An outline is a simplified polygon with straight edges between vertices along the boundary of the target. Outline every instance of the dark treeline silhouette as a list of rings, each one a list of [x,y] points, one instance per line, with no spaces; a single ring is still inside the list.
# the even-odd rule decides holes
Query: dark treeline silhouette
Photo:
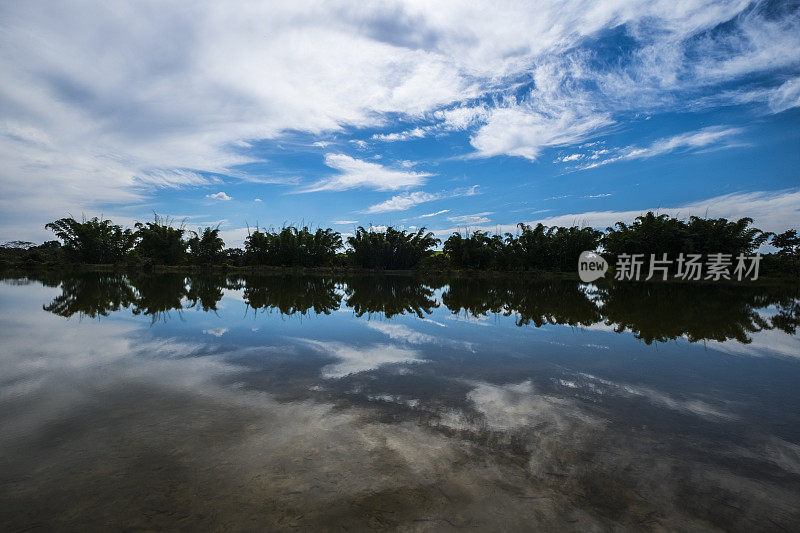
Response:
[[[137,267],[159,265],[178,266],[183,265],[241,267],[347,267],[380,270],[467,270],[512,271],[546,270],[572,272],[576,271],[579,254],[585,250],[598,250],[613,265],[620,254],[643,254],[645,266],[651,255],[660,260],[663,254],[673,261],[680,254],[753,254],[766,242],[778,249],[764,258],[761,272],[798,275],[800,268],[800,238],[794,229],[777,235],[756,229],[748,217],[737,220],[691,217],[685,220],[649,212],[629,224],[619,222],[604,232],[588,227],[555,227],[518,225],[516,233],[494,234],[478,231],[452,234],[443,243],[424,228],[411,232],[390,227],[381,231],[360,227],[345,241],[339,233],[331,229],[287,226],[279,230],[254,229],[246,238],[243,249],[225,247],[219,228],[205,227],[192,232],[170,219],[155,215],[153,222],[137,223],[131,230],[98,218],[80,221],[69,216],[45,225],[60,239],[37,246],[30,242],[12,241],[0,248],[0,266],[36,264],[117,264]],[[434,250],[440,244],[444,244],[441,251]]]
[[[448,256],[452,265],[457,268],[492,270],[521,270],[546,269],[570,271],[575,269],[581,252],[585,250],[596,250],[601,242],[602,232],[589,228],[567,227],[549,227],[539,224],[533,228],[524,224],[518,224],[519,234],[492,235],[479,231],[468,234],[453,233],[444,243],[444,251]]]
[[[358,227],[354,236],[348,238],[347,242],[350,248],[349,254],[355,265],[366,268],[375,269],[393,269],[397,270],[412,269],[416,267],[426,258],[432,255],[433,249],[440,241],[434,237],[432,233],[427,233],[424,227],[415,232],[400,231],[390,227],[382,232],[368,230],[362,227]]]
[[[739,254],[752,254],[773,235],[750,226],[754,221],[749,218],[743,218],[736,221],[729,221],[725,219],[702,218],[694,216],[685,221],[663,214],[658,216],[649,211],[646,215],[637,217],[631,226],[619,221],[614,227],[609,227],[603,239],[604,251],[612,256],[637,253],[646,255],[667,253],[669,257],[676,257],[681,253],[707,254],[716,253]]]
[[[331,266],[335,260],[337,251],[342,245],[341,235],[330,229],[318,229],[312,233],[307,226],[300,229],[289,226],[278,232],[257,229],[246,238],[243,259],[245,264],[252,266],[285,266],[316,267]]]
[[[597,324],[611,327],[618,332],[627,331],[648,344],[684,338],[691,342],[735,340],[744,343],[750,342],[752,333],[772,328],[794,335],[800,323],[800,290],[791,286],[750,285],[743,287],[724,285],[650,284],[605,284],[589,286],[568,280],[480,279],[444,278],[423,281],[407,276],[333,276],[247,275],[230,277],[220,273],[205,273],[186,276],[174,273],[137,274],[83,273],[55,278],[45,272],[41,282],[60,286],[61,294],[43,308],[64,318],[76,315],[97,318],[125,309],[155,321],[168,319],[172,312],[179,314],[190,309],[214,313],[225,289],[243,289],[243,298],[248,308],[285,315],[324,315],[343,307],[351,309],[358,316],[391,316],[409,314],[424,318],[443,305],[454,314],[480,318],[491,315],[514,316],[518,326],[540,326],[550,324],[588,327]]]

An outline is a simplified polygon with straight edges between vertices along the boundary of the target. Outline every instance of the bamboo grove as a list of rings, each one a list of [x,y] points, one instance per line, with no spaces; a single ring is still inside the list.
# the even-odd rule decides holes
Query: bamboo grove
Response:
[[[390,227],[383,229],[357,227],[353,234],[345,236],[331,229],[286,226],[278,230],[259,228],[249,231],[242,248],[226,248],[218,227],[205,227],[192,231],[170,219],[156,215],[153,221],[135,224],[133,228],[125,228],[106,219],[95,218],[78,220],[70,216],[46,224],[57,239],[40,245],[19,241],[7,242],[0,250],[0,265],[61,264],[123,265],[140,267],[155,266],[299,267],[303,268],[336,267],[381,270],[411,270],[416,269],[510,271],[542,270],[574,271],[579,254],[585,250],[597,250],[612,261],[620,254],[738,253],[751,254],[767,243],[775,246],[774,263],[783,271],[797,272],[800,255],[800,238],[794,228],[777,235],[754,228],[752,219],[744,218],[734,221],[718,218],[691,217],[684,220],[648,212],[628,224],[619,222],[603,231],[588,227],[568,227],[518,224],[514,233],[492,234],[482,231],[455,233],[442,240],[424,228],[411,231]]]

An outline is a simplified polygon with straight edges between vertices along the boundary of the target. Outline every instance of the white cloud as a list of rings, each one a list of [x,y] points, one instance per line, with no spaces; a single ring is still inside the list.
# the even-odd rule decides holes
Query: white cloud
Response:
[[[359,221],[355,220],[337,220],[332,222],[335,224],[347,225],[354,224],[355,224]]]
[[[630,146],[619,150],[619,155],[603,159],[598,158],[611,150],[602,150],[594,152],[590,159],[600,159],[597,161],[578,168],[585,169],[593,168],[622,160],[645,159],[670,153],[679,150],[693,150],[713,146],[717,148],[725,148],[735,146],[730,138],[740,133],[743,129],[739,128],[716,126],[710,126],[696,132],[689,132],[658,140],[646,147],[640,147]]]
[[[254,201],[255,202],[259,203],[263,201],[259,198],[255,198]]]
[[[432,217],[446,213],[451,211],[449,209],[446,209],[442,210],[431,213],[421,215],[417,218],[425,218]]]
[[[477,155],[483,157],[502,155],[510,155],[535,160],[545,148],[576,144],[598,130],[613,123],[610,113],[595,113],[587,111],[564,109],[552,111],[538,111],[526,105],[513,105],[492,110],[486,123],[471,137],[470,142],[477,151]]]
[[[389,142],[406,140],[425,137],[427,130],[423,128],[417,127],[415,128],[404,132],[384,134],[376,134],[371,137],[374,140]]]
[[[439,343],[440,339],[435,336],[415,331],[404,325],[385,322],[373,321],[367,321],[365,325],[369,328],[387,335],[390,339],[402,341],[411,344],[434,344]]]
[[[405,210],[419,204],[440,199],[443,195],[436,193],[429,193],[421,191],[414,191],[416,192],[406,193],[400,195],[394,196],[388,200],[371,206],[364,213],[379,213],[384,212]]]
[[[4,2],[0,8],[0,74],[5,82],[0,88],[1,211],[4,221],[42,222],[53,213],[91,211],[99,206],[144,203],[156,188],[206,185],[226,176],[247,177],[236,168],[255,159],[247,153],[259,139],[277,139],[290,130],[325,135],[351,127],[384,127],[393,116],[417,123],[430,119],[435,131],[478,128],[470,137],[478,156],[510,155],[536,159],[544,148],[576,143],[614,122],[616,113],[632,109],[648,111],[693,104],[690,91],[738,81],[769,69],[794,69],[800,62],[800,23],[788,6],[779,16],[767,16],[762,6],[739,0],[712,3],[692,0],[679,3],[618,0],[595,3],[540,1],[533,10],[528,2],[509,2],[499,9],[489,4],[393,2],[354,6],[343,4],[196,2],[190,15],[179,3],[93,4],[54,2],[41,10],[25,2]],[[629,60],[597,66],[585,44],[608,30],[622,28],[634,47]],[[775,112],[797,105],[797,82],[787,80],[767,101]],[[385,190],[421,184],[421,176],[394,177]],[[535,87],[521,92],[519,80],[531,77]]]
[[[447,345],[474,351],[474,343],[423,333],[412,329],[402,324],[376,321],[366,321],[366,326],[374,330],[387,335],[390,339],[416,345],[425,344],[432,344]],[[436,325],[442,326],[441,323]],[[412,227],[409,229],[416,229]]]
[[[446,219],[461,226],[468,225],[472,226],[473,225],[485,224],[491,221],[487,216],[492,214],[492,212],[484,212],[468,215],[461,215],[449,217]]]
[[[585,154],[576,153],[574,154],[568,155],[560,157],[556,159],[556,162],[570,162],[579,160],[586,156],[583,155]]]
[[[337,379],[353,374],[375,370],[384,365],[420,363],[425,362],[416,350],[385,344],[377,344],[364,347],[357,347],[336,342],[320,341],[305,339],[299,339],[310,347],[327,354],[339,361],[322,368],[322,376],[327,379]]]
[[[476,195],[478,185],[465,189],[459,189],[447,192],[429,193],[421,191],[417,191],[394,196],[388,200],[369,207],[364,213],[377,213],[395,211],[406,210],[419,204],[442,199]]]
[[[228,328],[220,328],[222,327],[218,328],[205,329],[202,331],[204,335],[205,334],[211,335],[216,337],[220,337],[224,335],[224,334],[228,332]]]
[[[455,108],[440,110],[435,112],[434,117],[442,121],[442,126],[447,130],[465,130],[474,125],[486,119],[488,115],[486,106],[476,106],[472,107],[460,106]]]
[[[780,112],[792,108],[800,106],[800,77],[795,78],[787,81],[779,87],[773,90],[769,96],[769,105],[773,112]]]
[[[339,191],[362,187],[367,187],[382,191],[401,189],[425,184],[425,178],[433,175],[429,173],[405,171],[391,169],[377,163],[360,160],[343,154],[327,154],[325,160],[326,165],[339,171],[340,173],[317,182],[301,190],[300,192],[333,191]]]
[[[603,228],[610,226],[619,221],[630,223],[637,217],[651,211],[681,218],[692,216],[707,217],[721,217],[731,220],[749,217],[754,220],[754,226],[764,231],[781,232],[792,226],[793,221],[800,220],[800,189],[779,191],[758,191],[733,193],[687,203],[672,207],[653,206],[623,211],[592,211],[566,214],[532,220],[528,224],[542,223],[547,226],[567,226],[576,225]],[[473,230],[508,232],[514,233],[517,229],[516,224],[500,224],[500,225],[472,227]],[[459,230],[459,227],[433,230],[436,235],[447,235]]]
[[[231,197],[224,192],[221,191],[216,193],[206,195],[206,199],[207,198],[223,201],[227,201],[232,199],[232,197]]]

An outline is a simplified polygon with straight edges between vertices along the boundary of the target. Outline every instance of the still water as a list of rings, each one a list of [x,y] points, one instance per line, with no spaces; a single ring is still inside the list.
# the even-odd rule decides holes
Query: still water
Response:
[[[733,285],[624,284],[595,286],[566,281],[407,278],[401,277],[214,276],[86,274],[3,280],[0,290],[0,530],[362,530],[366,529],[441,530],[797,530],[800,523],[800,347],[797,287]]]

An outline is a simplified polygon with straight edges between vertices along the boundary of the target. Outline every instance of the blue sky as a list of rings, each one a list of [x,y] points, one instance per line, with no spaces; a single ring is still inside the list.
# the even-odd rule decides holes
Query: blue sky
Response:
[[[512,230],[517,221],[605,226],[655,208],[674,215],[751,216],[761,228],[775,231],[797,226],[800,216],[800,11],[799,2],[611,1],[598,2],[484,3],[381,2],[271,3],[199,2],[191,6],[168,2],[52,2],[47,9],[21,2],[0,5],[0,203],[0,240],[50,238],[42,225],[67,214],[103,215],[126,225],[151,218],[153,211],[184,221],[189,228],[219,224],[229,245],[240,245],[248,226],[317,225],[351,233],[356,225],[427,227],[442,236],[459,229]]]

